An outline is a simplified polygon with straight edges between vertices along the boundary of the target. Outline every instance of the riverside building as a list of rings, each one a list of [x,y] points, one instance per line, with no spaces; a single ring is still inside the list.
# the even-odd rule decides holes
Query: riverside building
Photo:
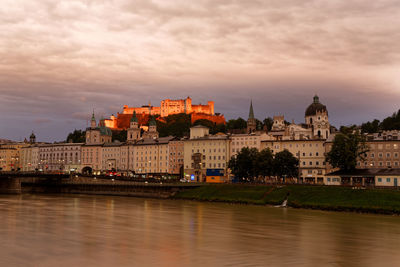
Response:
[[[229,174],[227,165],[229,160],[230,152],[230,137],[225,134],[210,135],[207,127],[199,125],[190,128],[190,137],[184,140],[184,170],[185,178],[193,181],[202,182],[223,182],[228,181]]]

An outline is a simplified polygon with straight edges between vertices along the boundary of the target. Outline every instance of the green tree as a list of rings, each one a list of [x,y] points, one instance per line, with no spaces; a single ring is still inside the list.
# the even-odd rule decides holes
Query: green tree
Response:
[[[384,119],[380,125],[380,128],[383,130],[400,130],[400,110],[398,110],[396,114],[396,112],[391,116]]]
[[[387,117],[380,122],[380,121],[376,119],[371,122],[368,122],[361,124],[361,127],[362,133],[375,133],[380,131],[393,130],[400,130],[400,108],[399,110],[391,115],[391,116]]]
[[[257,154],[256,165],[256,174],[259,175],[264,176],[264,177],[273,175],[274,159],[274,157],[272,151],[268,148],[264,149]]]
[[[116,141],[116,140],[121,142],[125,142],[127,139],[127,132],[126,130],[116,131],[118,130],[113,130],[112,133],[112,141]]]
[[[241,149],[236,156],[231,158],[228,164],[228,166],[231,170],[235,177],[241,180],[248,180],[252,181],[257,175],[256,162],[258,154],[257,150],[258,149],[245,147]]]
[[[171,115],[165,118],[166,122],[166,123],[156,120],[157,125],[157,129],[159,133],[160,137],[170,136],[168,135],[179,137],[187,136],[189,133],[191,125],[191,118],[190,114],[186,114],[182,113],[181,114],[177,114]]]
[[[214,126],[214,122],[211,121],[206,119],[198,119],[200,120],[196,120],[193,124],[193,126],[200,125],[208,127],[210,129],[212,129]]]
[[[226,127],[228,131],[231,130],[245,130],[247,127],[247,123],[243,118],[239,117],[238,119],[232,119],[228,121]]]
[[[326,161],[330,163],[332,167],[342,169],[340,170],[350,171],[355,169],[358,160],[364,161],[366,157],[366,153],[368,152],[368,147],[366,144],[365,136],[361,135],[359,131],[354,128],[350,127],[351,128],[342,128],[340,133],[336,134],[332,146],[331,151],[327,153],[326,157]]]
[[[270,117],[268,117],[263,120],[263,124],[266,128],[269,132],[272,128],[273,123],[273,119]]]
[[[380,128],[380,121],[376,119],[371,122],[364,123],[361,125],[361,129],[362,133],[375,133],[379,132]]]
[[[194,125],[192,126],[201,125],[208,127],[210,130],[210,134],[215,134],[219,132],[226,133],[226,126],[223,124],[217,124],[213,122],[206,119],[201,119],[196,121],[192,124]]]
[[[86,139],[86,131],[80,130],[75,129],[72,133],[69,133],[67,137],[66,142],[79,143],[84,143]]]
[[[282,151],[275,154],[274,161],[274,174],[278,176],[279,177],[297,177],[298,175],[299,160],[290,152],[286,149]]]

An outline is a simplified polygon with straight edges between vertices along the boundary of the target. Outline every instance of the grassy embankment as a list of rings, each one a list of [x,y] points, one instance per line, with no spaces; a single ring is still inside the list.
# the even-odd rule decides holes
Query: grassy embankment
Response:
[[[326,210],[345,211],[365,212],[389,214],[400,214],[400,191],[387,189],[354,189],[347,187],[312,186],[300,185],[290,185],[281,187],[267,186],[235,185],[205,185],[200,187],[180,192],[175,195],[174,198],[207,201],[229,202],[234,203],[255,204],[259,205],[272,204],[272,205],[281,204],[288,195],[288,206],[299,208],[306,208]]]

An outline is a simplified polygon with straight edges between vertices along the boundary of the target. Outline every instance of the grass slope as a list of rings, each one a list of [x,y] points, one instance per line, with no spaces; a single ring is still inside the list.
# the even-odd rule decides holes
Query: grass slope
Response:
[[[292,207],[301,208],[306,208],[341,211],[372,212],[374,213],[393,214],[400,214],[400,191],[387,189],[354,189],[347,187],[312,186],[300,185],[290,185],[281,187],[269,186],[237,185],[205,185],[197,188],[179,192],[175,196],[175,198],[208,201],[214,201],[262,205],[267,204],[281,204],[288,195],[288,205]]]
[[[200,187],[179,192],[173,198],[207,201],[212,201],[227,202],[251,204],[281,204],[285,198],[288,190],[269,186],[236,185],[205,185]]]

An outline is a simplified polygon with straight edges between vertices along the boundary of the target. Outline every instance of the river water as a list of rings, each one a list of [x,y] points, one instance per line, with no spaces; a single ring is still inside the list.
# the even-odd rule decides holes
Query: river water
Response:
[[[238,205],[184,201],[147,199],[124,197],[72,195],[33,195],[26,194],[12,196],[0,195],[0,266],[260,266],[400,266],[400,217],[276,208],[272,207]]]

